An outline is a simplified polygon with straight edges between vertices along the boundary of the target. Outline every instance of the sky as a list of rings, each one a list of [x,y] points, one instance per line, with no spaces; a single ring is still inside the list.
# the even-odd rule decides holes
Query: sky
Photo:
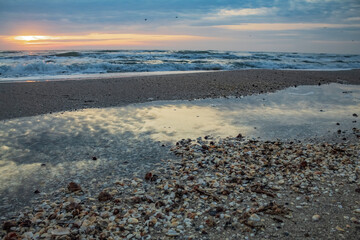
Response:
[[[323,53],[360,54],[360,0],[239,0],[235,1],[225,0],[75,0],[0,0],[0,50],[37,50],[66,49],[140,49],[193,50],[221,50]]]

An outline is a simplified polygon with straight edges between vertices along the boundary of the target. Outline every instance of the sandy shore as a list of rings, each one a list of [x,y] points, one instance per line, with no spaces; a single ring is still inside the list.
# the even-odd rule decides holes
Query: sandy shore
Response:
[[[0,120],[19,117],[30,116],[47,113],[86,108],[120,106],[132,103],[144,102],[154,100],[165,100],[207,98],[226,96],[240,96],[273,91],[296,85],[313,85],[334,82],[350,84],[360,84],[360,70],[342,71],[291,71],[269,70],[243,70],[241,71],[232,71],[200,73],[168,75],[111,79],[81,80],[74,80],[43,82],[7,83],[0,83]]]
[[[161,160],[149,170],[140,171],[140,175],[127,177],[118,173],[115,177],[100,174],[95,182],[79,182],[75,179],[68,179],[54,190],[32,192],[36,197],[29,207],[1,218],[0,238],[11,239],[119,239],[321,239],[356,239],[360,231],[360,177],[359,159],[360,147],[358,141],[347,141],[343,143],[324,143],[270,142],[246,140],[240,136],[224,139],[200,138],[196,140],[182,140],[171,148],[172,157]],[[220,72],[112,79],[26,83],[0,83],[0,119],[6,119],[81,108],[119,106],[145,101],[218,97],[231,95],[236,96],[273,91],[296,85],[309,85],[331,83],[360,84],[360,70],[324,72],[296,71],[248,70],[244,71]],[[352,128],[357,137],[360,132],[358,128]],[[47,168],[47,163],[38,168]]]

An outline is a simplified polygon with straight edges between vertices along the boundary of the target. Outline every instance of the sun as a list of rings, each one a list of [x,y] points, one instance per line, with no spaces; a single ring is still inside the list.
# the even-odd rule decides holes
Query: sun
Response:
[[[41,40],[52,39],[52,37],[48,36],[17,36],[13,39],[23,41],[32,41]]]

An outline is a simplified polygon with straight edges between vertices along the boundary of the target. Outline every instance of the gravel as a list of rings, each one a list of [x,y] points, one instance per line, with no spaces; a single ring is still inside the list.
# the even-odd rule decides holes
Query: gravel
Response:
[[[214,139],[207,137],[195,140],[183,139],[171,148],[172,154],[179,156],[178,160],[168,159],[141,177],[110,179],[108,186],[96,194],[92,194],[81,186],[70,182],[67,186],[52,193],[52,201],[46,198],[3,222],[0,236],[6,239],[90,239],[215,239],[287,239],[355,239],[360,230],[359,219],[360,142],[348,143],[300,143],[273,141],[258,141],[235,138]]]

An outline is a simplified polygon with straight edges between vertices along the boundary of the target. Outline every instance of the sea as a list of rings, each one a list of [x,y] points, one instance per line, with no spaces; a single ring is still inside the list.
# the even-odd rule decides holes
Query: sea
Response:
[[[124,76],[179,73],[188,72],[217,71],[252,69],[273,69],[296,70],[339,70],[360,69],[360,55],[344,54],[322,54],[304,53],[262,52],[218,51],[213,50],[205,51],[197,51],[185,50],[181,51],[159,50],[88,50],[74,51],[56,50],[46,51],[42,50],[40,51],[0,51],[0,82],[26,81],[30,80],[39,81],[57,80],[61,79],[96,78]]]

